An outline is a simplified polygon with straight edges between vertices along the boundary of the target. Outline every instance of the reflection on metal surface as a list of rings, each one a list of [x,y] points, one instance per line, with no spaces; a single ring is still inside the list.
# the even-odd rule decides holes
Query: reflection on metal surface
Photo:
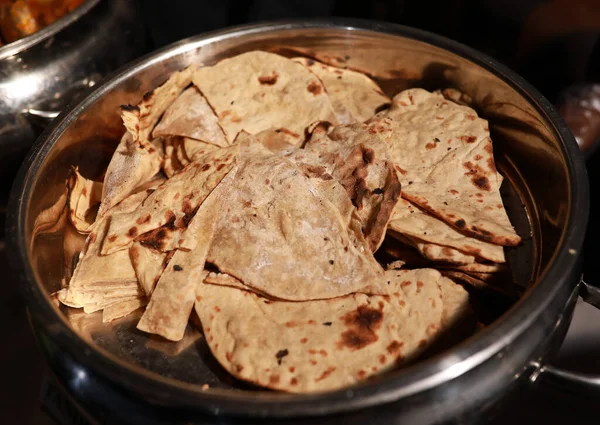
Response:
[[[600,309],[600,289],[598,286],[594,286],[586,283],[582,278],[580,285],[580,294],[584,300],[586,302]]]
[[[47,119],[53,119],[57,117],[60,113],[60,111],[47,111],[30,108],[23,110],[24,114],[25,113],[42,118]]]
[[[0,181],[12,181],[19,164],[32,143],[51,117],[34,116],[23,112],[31,110],[46,111],[59,111],[82,90],[87,90],[90,83],[143,53],[145,36],[143,24],[138,18],[136,2],[130,0],[87,0],[80,8],[51,25],[30,36],[4,46],[0,47],[0,135],[0,148],[3,153],[0,163]]]
[[[41,83],[42,78],[46,78],[39,73],[30,73],[28,74],[19,76],[11,80],[0,83],[0,91],[6,96],[5,101],[8,103],[15,103],[22,98],[29,98],[34,94],[39,92],[40,88],[42,88]]]

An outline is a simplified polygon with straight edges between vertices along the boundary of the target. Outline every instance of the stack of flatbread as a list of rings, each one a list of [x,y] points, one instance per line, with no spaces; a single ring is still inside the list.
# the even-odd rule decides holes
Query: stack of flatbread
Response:
[[[468,291],[447,277],[482,276],[500,271],[504,262],[503,246],[520,243],[503,208],[499,190],[502,179],[495,169],[487,123],[467,107],[420,89],[406,90],[390,100],[370,78],[355,71],[337,68],[303,58],[292,59],[256,50],[227,59],[209,67],[189,67],[172,75],[164,84],[144,96],[139,104],[121,107],[126,130],[101,182],[89,181],[74,167],[59,203],[40,215],[37,230],[52,229],[59,216],[67,216],[77,232],[88,235],[69,283],[55,295],[62,304],[90,313],[102,310],[104,322],[117,319],[146,306],[136,328],[177,342],[182,339],[191,314],[198,314],[208,346],[221,365],[237,378],[268,388],[296,392],[331,390],[351,385],[411,361],[469,313]],[[394,262],[384,265],[374,258],[379,249],[392,254]]]

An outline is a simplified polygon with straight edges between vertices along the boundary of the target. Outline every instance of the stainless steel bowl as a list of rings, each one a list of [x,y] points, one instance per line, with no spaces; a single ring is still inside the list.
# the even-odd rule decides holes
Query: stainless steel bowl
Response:
[[[590,299],[599,291],[580,282],[580,256],[588,215],[588,187],[584,162],[573,137],[550,104],[538,92],[510,70],[470,48],[430,33],[396,25],[353,21],[326,22],[284,22],[243,27],[184,40],[143,58],[95,89],[86,99],[66,110],[38,140],[20,172],[12,194],[8,232],[18,274],[16,283],[23,288],[37,335],[53,367],[66,386],[87,406],[104,406],[101,415],[131,423],[258,423],[285,418],[294,423],[332,423],[433,423],[450,419],[466,420],[492,404],[517,383],[560,375],[544,363],[562,342],[579,289],[585,290]],[[528,288],[523,297],[490,326],[460,344],[426,360],[350,389],[322,394],[297,395],[251,390],[221,376],[201,338],[185,347],[170,347],[135,330],[132,318],[106,327],[93,320],[78,322],[50,302],[49,293],[59,288],[65,272],[61,255],[63,234],[32,242],[32,225],[39,212],[57,200],[69,166],[76,163],[89,178],[100,175],[123,131],[117,106],[136,102],[144,92],[163,82],[170,73],[192,63],[212,64],[222,58],[253,49],[263,49],[291,55],[299,52],[336,64],[360,69],[375,77],[389,94],[414,85],[430,89],[455,87],[472,97],[480,114],[489,120],[498,163],[506,177],[511,217],[527,241],[521,248],[508,252],[515,279]],[[586,383],[581,376],[562,374],[570,382]],[[202,390],[204,383],[211,383],[211,390]]]
[[[12,181],[22,160],[40,132],[70,101],[84,94],[103,77],[120,66],[144,53],[145,45],[145,29],[139,16],[137,2],[130,0],[88,0],[76,10],[37,32],[0,48],[0,181]]]

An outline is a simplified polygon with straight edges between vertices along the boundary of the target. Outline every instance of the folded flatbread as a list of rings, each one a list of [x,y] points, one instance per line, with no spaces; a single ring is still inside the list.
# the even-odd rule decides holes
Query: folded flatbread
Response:
[[[204,269],[206,258],[214,236],[214,232],[222,212],[225,200],[223,196],[208,197],[202,204],[190,222],[188,230],[192,230],[193,236],[192,250],[177,250],[160,276],[147,308],[139,322],[137,328],[146,332],[159,335],[171,341],[178,341],[183,338],[194,302],[196,286],[203,280],[205,274]],[[230,187],[235,175],[231,172],[219,185]]]
[[[518,245],[521,239],[515,232],[507,216],[502,203],[487,122],[479,117],[471,108],[459,105],[447,100],[441,95],[428,92],[422,89],[409,89],[395,96],[391,107],[370,120],[369,131],[379,134],[388,141],[402,184],[402,197],[410,201],[454,227],[458,231],[466,235],[499,245]]]
[[[306,151],[317,154],[320,162],[332,176],[342,184],[356,209],[362,224],[363,233],[372,251],[376,251],[382,242],[393,211],[400,197],[401,187],[387,143],[378,135],[369,133],[367,125],[361,123],[336,127],[330,130],[327,122],[313,127],[311,137],[305,147]]]
[[[198,207],[222,179],[231,169],[236,158],[238,146],[229,147],[210,152],[196,160],[157,188],[137,210],[129,213],[115,214],[110,224],[109,234],[103,244],[102,253],[106,255],[127,248],[133,240],[139,236],[168,224],[172,224],[179,228],[186,227]],[[157,245],[156,249],[163,249]]]
[[[198,285],[195,306],[211,351],[224,368],[236,377],[266,387],[293,392],[306,392],[331,390],[354,384],[412,359],[434,340],[440,329],[444,312],[440,284],[448,284],[437,271],[429,269],[385,272],[389,296],[371,296],[355,294],[333,299],[302,302],[273,301],[237,288],[203,283]]]
[[[237,174],[227,201],[227,209],[218,226],[207,260],[221,271],[237,278],[247,285],[277,298],[292,300],[304,300],[336,297],[357,291],[376,292],[381,282],[382,270],[369,252],[354,245],[352,233],[336,206],[331,203],[291,161],[266,149],[258,142],[249,140],[248,146],[241,148]]]
[[[313,122],[319,120],[337,122],[336,116],[324,86],[317,76],[300,64],[284,57],[272,53],[253,51],[222,60],[213,66],[200,68],[194,73],[193,81],[217,115],[221,126],[229,143],[233,142],[240,131],[244,130],[252,134],[273,128],[279,128],[292,134],[298,146],[304,139],[304,131]]]
[[[182,136],[218,146],[224,147],[229,145],[221,128],[219,125],[217,117],[210,106],[197,88],[192,86],[185,90],[167,109],[153,132],[153,137],[166,136]]]
[[[497,263],[504,263],[505,259],[503,247],[479,240],[462,234],[446,223],[427,213],[406,200],[402,199],[395,206],[388,228],[392,231],[408,237],[417,238],[425,242],[438,245],[454,248],[466,254],[479,257]]]
[[[339,121],[343,124],[349,124],[357,122],[363,122],[370,118],[391,102],[376,83],[364,74],[348,69],[344,69],[327,65],[309,58],[299,57],[292,59],[307,67],[322,81],[329,96],[334,110]]]
[[[69,218],[74,227],[81,233],[87,233],[91,225],[94,223],[97,209],[101,201],[102,187],[102,183],[85,178],[79,173],[77,168],[72,168],[67,185],[69,189]]]

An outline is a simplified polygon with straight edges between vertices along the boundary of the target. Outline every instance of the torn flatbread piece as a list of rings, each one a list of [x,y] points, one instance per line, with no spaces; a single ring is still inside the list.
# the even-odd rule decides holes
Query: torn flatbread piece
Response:
[[[337,118],[325,89],[319,78],[299,63],[275,54],[259,51],[252,51],[222,60],[213,66],[200,68],[194,73],[193,80],[219,118],[219,123],[229,143],[233,143],[239,132],[243,130],[253,134],[272,128],[282,128],[294,135],[296,146],[304,140],[304,131],[313,121],[324,120],[337,124]]]
[[[76,167],[71,170],[67,186],[69,189],[69,219],[78,232],[85,233],[89,232],[90,227],[95,221],[97,209],[101,201],[103,183],[87,179],[82,176]]]
[[[222,147],[229,145],[219,124],[218,119],[211,107],[196,87],[192,86],[185,90],[167,109],[152,133],[153,137],[168,136],[180,136],[189,138]]]
[[[510,300],[515,300],[517,297],[514,286],[506,284],[496,284],[487,282],[477,277],[465,272],[444,269],[440,271],[443,275],[455,280],[461,281],[478,290],[501,296]]]
[[[120,286],[128,286],[137,287],[137,279],[128,254],[126,251],[105,256],[100,255],[100,242],[98,239],[105,235],[106,229],[108,223],[104,219],[90,234],[81,258],[74,271],[71,279],[69,283],[69,288],[100,287],[105,287],[113,285]]]
[[[180,96],[186,87],[190,85],[192,81],[192,76],[197,67],[193,65],[180,71],[172,73],[165,83],[151,91],[144,94],[141,102],[136,107],[139,113],[137,122],[132,126],[126,126],[132,133],[134,139],[142,144],[148,143],[151,139],[151,135],[159,120],[167,110]]]
[[[107,169],[103,185],[102,200],[98,213],[98,217],[102,217],[105,213],[133,192],[136,188],[152,179],[161,169],[163,160],[154,147],[149,148],[141,147],[135,142],[131,133],[126,132],[112,157]]]
[[[214,356],[224,368],[237,378],[268,388],[298,393],[303,393],[332,390],[356,384],[372,376],[389,370],[405,362],[410,361],[434,340],[441,326],[443,306],[438,280],[442,277],[434,270],[387,272],[389,296],[369,296],[362,294],[353,294],[333,299],[303,302],[273,301],[237,288],[202,283],[197,286],[195,309],[200,318],[206,339]]]
[[[231,169],[236,158],[238,147],[236,145],[208,153],[192,163],[157,188],[144,202],[141,207],[133,212],[124,214],[115,214],[112,218],[108,235],[103,244],[102,254],[106,255],[127,248],[135,238],[141,235],[171,223],[178,228],[185,228],[198,207],[222,179]],[[155,249],[161,249],[158,245]]]
[[[339,126],[330,131],[328,123],[324,123],[313,128],[311,137],[305,147],[307,151],[318,154],[320,160],[330,174],[340,182],[346,190],[353,204],[362,223],[363,233],[372,251],[376,251],[382,242],[393,211],[400,197],[401,187],[388,146],[384,140],[377,135],[368,132],[368,126],[361,123],[344,126]]]
[[[325,198],[303,173],[291,162],[283,157],[272,153],[255,141],[247,152],[241,150],[237,173],[227,204],[227,210],[218,226],[207,260],[222,272],[234,276],[253,288],[277,298],[291,300],[305,300],[335,297],[358,291],[376,292],[381,282],[381,268],[369,252],[361,252],[353,243],[350,233],[337,208]]]
[[[132,299],[121,301],[117,303],[111,305],[103,309],[102,316],[102,322],[107,323],[112,321],[126,316],[138,309],[147,305],[148,301],[146,297],[140,297]]]
[[[164,84],[150,92],[144,94],[142,101],[137,106],[127,105],[121,107],[123,122],[127,130],[109,164],[104,181],[102,200],[98,215],[102,216],[106,211],[133,192],[135,188],[149,180],[162,168],[162,156],[151,143],[150,136],[156,124],[165,111],[179,96],[185,87],[191,83],[191,77],[195,67],[191,66],[179,72],[174,72]]]
[[[461,285],[457,284],[450,279],[442,276],[438,282],[440,287],[444,308],[443,306],[441,325],[443,331],[451,328],[470,313],[469,294]]]
[[[177,250],[162,273],[154,290],[147,308],[136,328],[145,332],[159,335],[171,341],[180,341],[183,337],[194,302],[196,287],[203,281],[205,274],[204,269],[206,258],[214,236],[214,232],[222,212],[224,199],[219,197],[212,202],[204,202],[200,207],[190,222],[189,227],[196,230],[194,247],[191,251]],[[224,184],[229,184],[232,175]]]
[[[38,235],[49,234],[54,233],[62,229],[68,220],[67,203],[68,205],[68,187],[65,187],[56,201],[49,207],[41,212],[36,218],[32,232],[32,245]]]
[[[478,239],[466,236],[451,227],[446,223],[430,215],[406,200],[402,199],[395,206],[388,228],[397,233],[437,245],[445,246],[454,248],[466,254],[470,254],[497,263],[504,263],[505,259],[503,247],[482,241]]]
[[[308,58],[298,57],[292,59],[303,65],[312,71],[322,81],[329,96],[334,110],[340,123],[347,124],[358,122],[363,122],[370,118],[391,102],[376,83],[364,74],[348,69],[344,69],[327,65]]]
[[[130,196],[114,207],[112,211],[95,223],[93,229],[88,236],[83,250],[80,254],[80,259],[69,282],[68,291],[60,302],[74,307],[76,305],[68,304],[68,299],[74,299],[78,291],[83,296],[91,295],[95,292],[102,299],[109,296],[112,290],[119,296],[143,295],[138,286],[138,282],[127,251],[118,252],[112,255],[104,256],[100,254],[101,243],[106,234],[107,227],[113,213],[133,211],[139,206],[148,195],[146,190]],[[81,301],[72,301],[81,307],[86,302]],[[96,303],[97,301],[90,298],[90,302]]]
[[[162,252],[151,248],[138,242],[134,242],[129,250],[129,254],[134,271],[138,281],[139,285],[147,296],[151,295],[160,276],[171,258],[172,253]]]
[[[438,245],[423,241],[419,239],[399,234],[393,231],[389,231],[388,234],[399,241],[409,246],[415,247],[422,256],[431,261],[446,264],[462,265],[475,263],[476,259],[475,256],[464,253],[452,247]]]
[[[370,120],[369,130],[379,134],[388,141],[402,184],[402,196],[452,226],[463,234],[494,244],[511,246],[518,245],[521,240],[511,225],[500,196],[492,145],[487,122],[477,116],[476,112],[468,107],[459,105],[447,100],[443,96],[420,89],[410,89],[395,95],[391,108]]]

